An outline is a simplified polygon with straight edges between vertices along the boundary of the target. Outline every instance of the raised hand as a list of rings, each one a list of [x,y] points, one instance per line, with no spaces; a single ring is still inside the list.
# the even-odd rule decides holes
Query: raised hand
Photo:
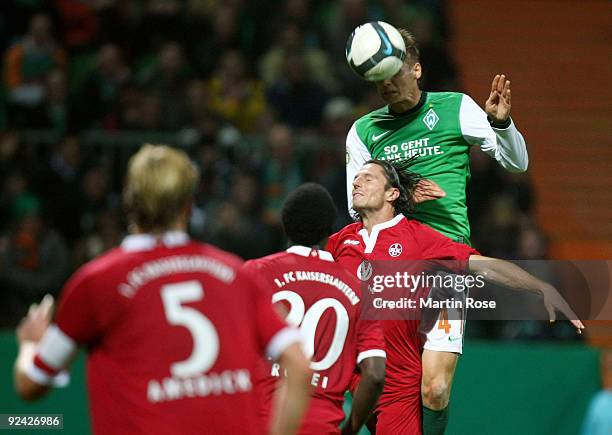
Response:
[[[40,304],[32,304],[27,315],[22,319],[17,328],[17,337],[19,342],[31,342],[38,343],[44,334],[51,321],[54,304],[53,296],[47,294],[42,300]]]
[[[506,75],[496,75],[492,82],[490,95],[489,96],[485,103],[485,111],[489,117],[493,119],[495,122],[502,123],[506,121],[510,115],[511,105],[511,96],[510,81],[506,79]]]

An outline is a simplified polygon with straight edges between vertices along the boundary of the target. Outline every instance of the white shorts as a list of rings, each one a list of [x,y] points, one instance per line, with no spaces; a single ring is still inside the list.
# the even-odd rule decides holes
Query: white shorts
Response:
[[[441,310],[438,315],[438,319],[430,331],[426,333],[426,337],[424,349],[441,352],[449,352],[462,354],[465,320],[462,310],[452,308]]]
[[[449,300],[450,298],[461,301],[461,308],[444,308],[437,311],[424,311],[421,323],[422,328],[421,333],[426,335],[424,349],[441,352],[449,352],[462,354],[464,331],[466,314],[465,303],[468,291],[467,290],[459,292],[452,289],[435,288],[430,290],[429,298],[439,300]]]

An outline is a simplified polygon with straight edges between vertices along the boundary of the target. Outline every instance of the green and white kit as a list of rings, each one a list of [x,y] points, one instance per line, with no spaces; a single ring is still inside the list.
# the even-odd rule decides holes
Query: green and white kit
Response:
[[[385,106],[362,117],[355,122],[348,134],[346,144],[347,158],[347,190],[349,210],[352,206],[352,182],[356,173],[368,159],[401,160],[419,155],[410,166],[410,170],[434,181],[446,192],[446,197],[417,205],[412,217],[441,232],[456,241],[469,243],[470,231],[466,203],[466,186],[470,177],[469,158],[469,147],[477,145],[487,154],[494,158],[509,172],[522,172],[527,169],[528,159],[525,141],[511,120],[502,128],[492,128],[485,113],[468,95],[452,92],[423,92],[419,104],[404,114],[394,114]]]

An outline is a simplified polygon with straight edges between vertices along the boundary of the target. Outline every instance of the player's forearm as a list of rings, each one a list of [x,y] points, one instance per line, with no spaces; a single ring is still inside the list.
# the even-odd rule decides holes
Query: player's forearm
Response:
[[[30,342],[22,342],[19,346],[19,352],[14,367],[14,384],[16,392],[22,399],[30,401],[38,399],[46,394],[51,389],[47,386],[39,384],[30,379],[26,372],[27,365],[32,365],[36,351],[36,343]]]
[[[469,269],[471,273],[483,276],[486,281],[513,289],[513,290],[526,291],[537,293],[543,293],[546,289],[551,288],[549,284],[535,277],[516,265],[505,260],[475,255],[469,257]]]
[[[271,430],[271,434],[276,435],[292,434],[296,433],[300,426],[304,414],[308,406],[310,399],[310,370],[308,366],[308,362],[304,356],[298,344],[293,344],[285,351],[281,357],[280,364],[287,372],[287,377],[283,379],[282,383],[275,396],[274,411],[272,418]]]
[[[342,432],[344,434],[356,434],[368,420],[377,403],[384,386],[385,372],[385,358],[370,358],[372,365],[370,370],[362,370],[362,376],[353,397],[351,413],[347,422]]]
[[[529,161],[525,140],[521,134],[516,128],[513,122],[509,119],[510,123],[507,128],[497,128],[493,125],[493,130],[497,138],[498,148],[495,158],[505,169],[511,172],[524,172],[527,170]]]

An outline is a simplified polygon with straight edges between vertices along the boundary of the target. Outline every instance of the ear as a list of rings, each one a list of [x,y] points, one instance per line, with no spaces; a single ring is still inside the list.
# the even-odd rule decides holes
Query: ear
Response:
[[[417,80],[418,80],[421,78],[422,74],[422,68],[420,63],[418,62],[416,62],[412,68],[412,73]]]
[[[385,192],[386,201],[390,203],[396,200],[400,196],[400,192],[399,189],[395,188],[392,187]]]

